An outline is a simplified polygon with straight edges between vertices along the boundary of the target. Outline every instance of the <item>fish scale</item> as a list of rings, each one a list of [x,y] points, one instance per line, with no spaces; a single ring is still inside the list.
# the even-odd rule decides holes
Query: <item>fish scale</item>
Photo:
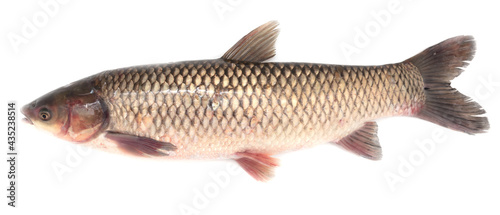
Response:
[[[380,66],[348,66],[296,63],[243,63],[212,60],[134,67],[107,71],[94,77],[95,86],[109,108],[110,122],[108,129],[169,142],[177,146],[176,156],[183,157],[216,158],[228,156],[240,151],[257,150],[272,154],[284,151],[294,150],[316,144],[338,140],[360,127],[363,123],[380,117],[396,115],[408,115],[412,107],[416,107],[424,101],[423,81],[415,67],[409,64],[392,64]]]

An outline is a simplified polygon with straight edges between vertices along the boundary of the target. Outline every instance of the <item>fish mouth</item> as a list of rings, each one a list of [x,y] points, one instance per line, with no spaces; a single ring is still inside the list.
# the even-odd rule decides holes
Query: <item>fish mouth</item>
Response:
[[[34,125],[34,124],[30,118],[28,116],[29,110],[31,105],[29,104],[24,106],[21,108],[21,112],[25,117],[21,120],[24,122],[29,124]]]
[[[22,119],[22,121],[29,124],[34,125],[33,122],[28,118],[26,117]]]

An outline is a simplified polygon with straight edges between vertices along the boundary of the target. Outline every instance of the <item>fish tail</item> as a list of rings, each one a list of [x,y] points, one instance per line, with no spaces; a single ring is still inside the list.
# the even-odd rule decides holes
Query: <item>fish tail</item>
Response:
[[[475,51],[475,42],[473,36],[457,36],[430,47],[413,57],[405,61],[405,63],[410,63],[417,67],[423,78],[424,84],[425,100],[424,105],[416,115],[416,117],[426,120],[451,129],[471,134],[482,133],[489,129],[489,123],[487,118],[481,115],[485,113],[484,109],[470,98],[464,95],[454,88],[450,86],[450,81],[454,78],[458,76],[474,57]]]

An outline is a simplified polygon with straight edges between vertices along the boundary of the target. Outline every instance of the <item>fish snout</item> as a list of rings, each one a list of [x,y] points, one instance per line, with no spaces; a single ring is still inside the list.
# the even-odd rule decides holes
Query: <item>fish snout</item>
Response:
[[[27,104],[22,107],[21,109],[21,113],[25,116],[22,120],[23,120],[23,122],[33,125],[31,118],[33,115],[33,110],[35,106],[35,102],[33,102],[28,104]]]

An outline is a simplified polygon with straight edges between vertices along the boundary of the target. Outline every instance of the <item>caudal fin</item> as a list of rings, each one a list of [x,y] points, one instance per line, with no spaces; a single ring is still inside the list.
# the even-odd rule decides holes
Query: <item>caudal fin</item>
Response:
[[[480,105],[450,86],[450,81],[454,78],[458,76],[473,58],[475,53],[475,44],[473,36],[457,36],[430,47],[413,57],[404,62],[411,63],[417,67],[423,77],[426,99],[424,106],[416,116],[422,119],[427,120],[445,127],[470,134],[482,133],[489,129],[489,123],[486,117],[482,116],[485,112]]]

